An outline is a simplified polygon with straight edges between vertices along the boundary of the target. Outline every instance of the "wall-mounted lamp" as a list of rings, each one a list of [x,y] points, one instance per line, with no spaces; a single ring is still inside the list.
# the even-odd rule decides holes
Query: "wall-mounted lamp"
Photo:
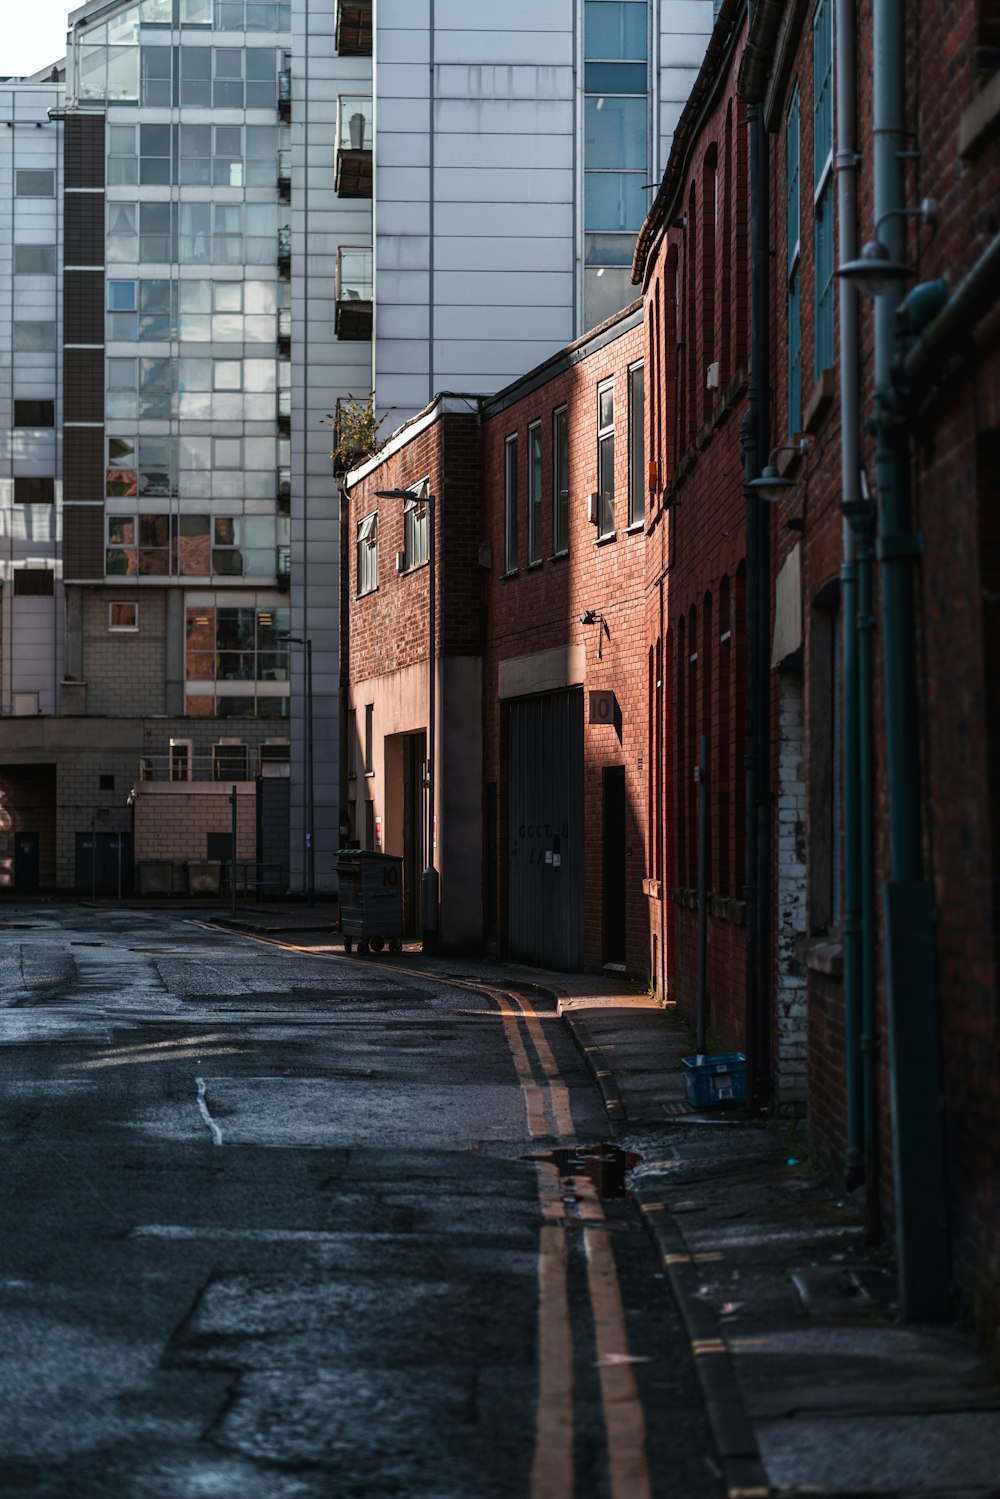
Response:
[[[603,614],[598,610],[586,609],[579,615],[579,622],[583,625],[599,624],[598,659],[603,659],[603,639],[606,634],[610,641],[610,630]]]
[[[876,221],[874,238],[863,246],[859,259],[849,262],[838,268],[837,276],[857,286],[858,290],[872,299],[885,295],[915,274],[912,267],[893,258],[889,250],[878,238],[880,226],[890,217],[919,217],[925,225],[936,225],[939,211],[938,200],[926,197],[917,208],[888,210]]]
[[[796,452],[803,456],[809,451],[809,440],[803,437],[796,443],[779,445],[772,450],[767,464],[758,478],[749,482],[747,489],[753,492],[758,499],[770,503],[779,503],[794,486],[794,481],[782,476],[774,465],[774,459],[777,453],[784,451]]]

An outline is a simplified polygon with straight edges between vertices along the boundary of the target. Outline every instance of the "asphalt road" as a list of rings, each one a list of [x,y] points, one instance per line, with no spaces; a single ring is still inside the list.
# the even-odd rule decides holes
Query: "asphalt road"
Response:
[[[293,951],[209,929],[179,913],[10,904],[0,908],[0,1172],[0,1494],[6,1499],[419,1499],[712,1499],[721,1492],[691,1359],[676,1311],[634,1206],[596,1190],[593,1158],[574,1155],[607,1137],[598,1097],[562,1024],[541,999],[435,982],[376,961]]]

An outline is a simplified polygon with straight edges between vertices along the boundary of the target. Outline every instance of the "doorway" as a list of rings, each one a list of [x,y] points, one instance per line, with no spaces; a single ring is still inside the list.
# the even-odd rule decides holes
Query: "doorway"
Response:
[[[605,767],[603,774],[603,960],[605,965],[624,965],[626,958],[626,810],[625,767]]]
[[[421,906],[422,872],[426,864],[426,734],[422,732],[403,736],[403,880],[404,935],[415,938],[421,931],[422,919]]]
[[[15,835],[14,844],[14,892],[19,895],[33,895],[39,892],[39,834],[35,832],[20,832]]]

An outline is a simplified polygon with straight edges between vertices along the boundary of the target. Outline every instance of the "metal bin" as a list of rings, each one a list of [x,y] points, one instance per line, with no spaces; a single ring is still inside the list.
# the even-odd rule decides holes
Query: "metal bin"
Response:
[[[380,952],[386,944],[392,952],[401,952],[403,929],[403,878],[401,857],[353,849],[343,849],[337,853],[341,924],[345,952],[350,953],[354,939],[359,953]]]

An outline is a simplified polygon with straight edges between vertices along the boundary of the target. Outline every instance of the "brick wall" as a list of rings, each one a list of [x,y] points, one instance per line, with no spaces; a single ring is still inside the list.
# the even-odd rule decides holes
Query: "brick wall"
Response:
[[[166,594],[154,589],[137,589],[131,594],[119,587],[113,590],[98,588],[82,590],[84,631],[84,679],[87,684],[87,711],[92,714],[126,716],[163,713],[165,708],[165,658]],[[134,632],[109,630],[109,604],[127,599],[138,602],[138,630]],[[217,735],[228,731],[216,722]]]

